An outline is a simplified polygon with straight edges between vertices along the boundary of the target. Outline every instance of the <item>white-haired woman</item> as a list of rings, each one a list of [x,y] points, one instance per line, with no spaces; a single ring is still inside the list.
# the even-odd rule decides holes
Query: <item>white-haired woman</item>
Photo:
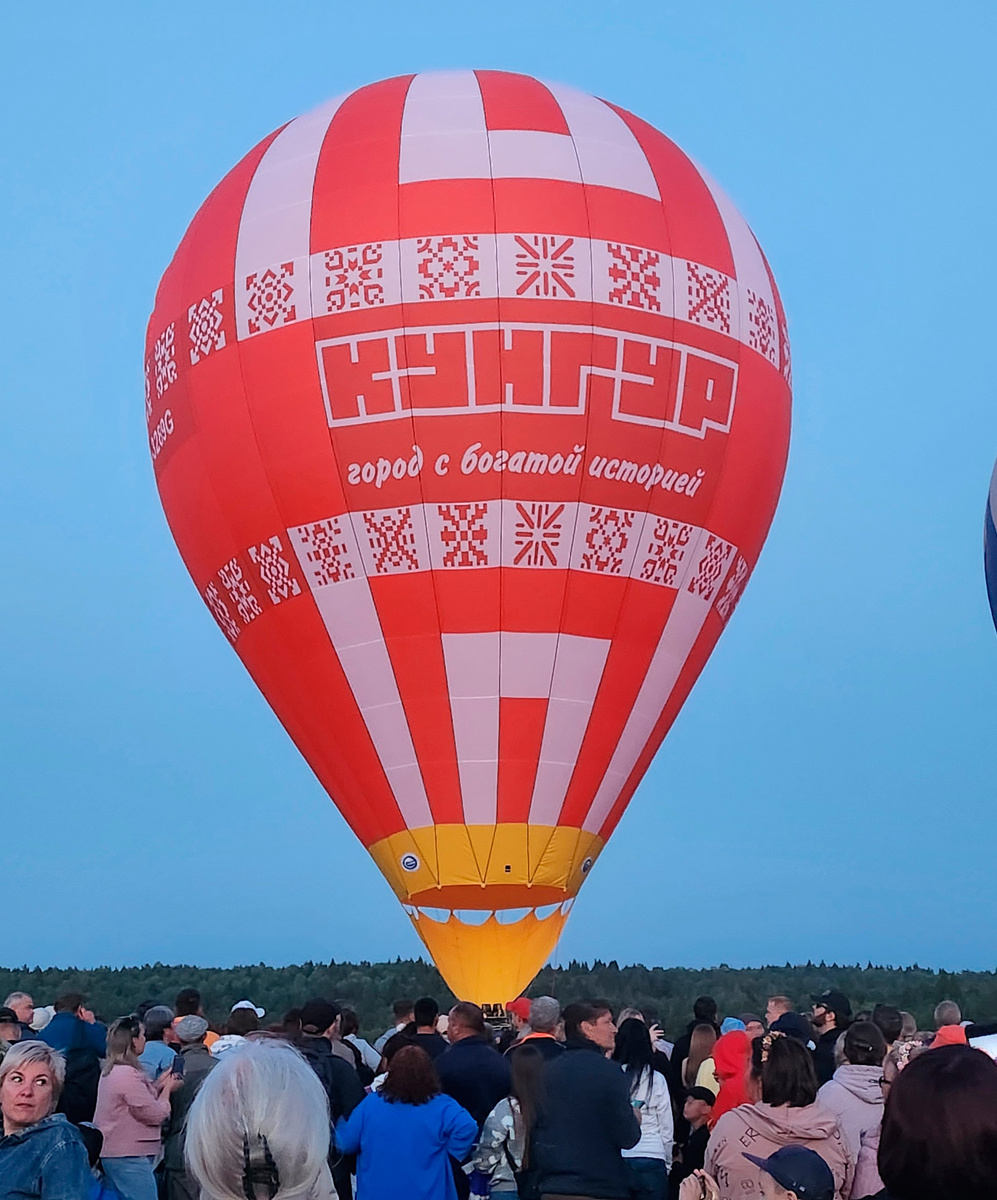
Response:
[[[86,1200],[90,1190],[91,1176],[85,1147],[80,1134],[64,1115],[54,1112],[65,1077],[65,1062],[61,1054],[40,1041],[24,1041],[13,1045],[0,1064],[0,1109],[3,1121],[3,1136],[0,1140],[0,1200],[47,1200],[50,1196],[63,1200]]]
[[[149,1080],[138,1058],[145,1048],[144,1031],[136,1017],[126,1017],[114,1022],[107,1034],[107,1053],[99,1082],[94,1123],[104,1136],[101,1161],[105,1173],[124,1200],[157,1200],[157,1186],[153,1171],[162,1149],[162,1126],[171,1113],[170,1096],[182,1083],[181,1077],[167,1071],[154,1083]]]
[[[188,1171],[201,1188],[202,1200],[300,1200],[337,1200],[328,1165],[330,1122],[327,1096],[316,1074],[295,1048],[280,1040],[249,1041],[222,1057],[204,1082],[187,1118],[186,1158]]]

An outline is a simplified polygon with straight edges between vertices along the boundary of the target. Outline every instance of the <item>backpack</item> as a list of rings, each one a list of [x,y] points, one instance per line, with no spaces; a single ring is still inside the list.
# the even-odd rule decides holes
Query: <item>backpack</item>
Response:
[[[355,1062],[355,1068],[361,1084],[368,1089],[376,1076],[374,1071],[369,1068],[363,1060],[360,1049],[350,1041],[344,1038],[341,1043],[349,1048],[352,1052]]]
[[[75,1126],[85,1122],[92,1122],[96,1106],[98,1085],[101,1073],[101,1058],[96,1048],[87,1042],[83,1028],[83,1022],[77,1018],[73,1041],[64,1054],[66,1065],[65,1080],[56,1111],[64,1114]]]

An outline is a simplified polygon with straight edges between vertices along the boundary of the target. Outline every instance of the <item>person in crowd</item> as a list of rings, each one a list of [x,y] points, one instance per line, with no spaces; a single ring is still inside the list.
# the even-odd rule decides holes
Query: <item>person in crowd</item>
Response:
[[[789,998],[782,994],[771,996],[767,999],[765,1014],[765,1023],[769,1028],[784,1014],[794,1012],[794,1005]]]
[[[3,1122],[0,1144],[0,1200],[86,1200],[90,1193],[91,1177],[86,1148],[79,1132],[64,1115],[55,1112],[65,1073],[65,1061],[60,1053],[38,1040],[26,1040],[13,1044],[0,1063],[0,1112]]]
[[[556,1038],[561,1022],[561,1009],[557,999],[547,996],[535,997],[530,1003],[529,1018],[529,1030],[516,1045],[534,1047],[546,1061],[558,1057],[564,1052],[563,1043]]]
[[[883,1067],[881,1088],[884,1096],[884,1101],[888,1099],[890,1091],[898,1076],[910,1063],[930,1046],[932,1038],[930,1033],[916,1034],[912,1039],[901,1039],[887,1055]]]
[[[0,1008],[0,1060],[9,1049],[21,1039],[22,1032],[21,1025],[14,1010],[9,1008]]]
[[[531,1002],[527,997],[519,997],[505,1004],[505,1010],[509,1017],[511,1038],[509,1045],[502,1048],[506,1051],[512,1046],[516,1045],[531,1032],[529,1017]]]
[[[41,1006],[35,1008],[33,1017],[30,1027],[32,1031],[32,1037],[43,1029],[50,1023],[55,1014],[54,1006]],[[30,1040],[26,1038],[23,1040]]]
[[[619,1011],[617,1018],[617,1025],[621,1024],[623,1020],[633,1017],[643,1022],[648,1029],[652,1045],[654,1069],[660,1072],[667,1082],[670,1074],[670,1055],[673,1045],[664,1041],[661,1036],[661,1027],[657,1023],[657,1017],[656,1010],[648,1009],[644,1011],[631,1006],[626,1006]],[[653,1019],[646,1015],[647,1010],[654,1014]],[[661,1047],[667,1047],[668,1053]]]
[[[686,1086],[683,1081],[684,1067],[689,1056],[693,1031],[700,1025],[705,1024],[712,1025],[719,1036],[718,1011],[716,1000],[708,996],[700,996],[695,1001],[693,1007],[693,1021],[689,1023],[685,1032],[675,1042],[670,1058],[668,1081],[671,1094],[675,1097],[682,1096]]]
[[[856,1165],[851,1191],[851,1196],[864,1197],[879,1191],[883,1186],[876,1167],[884,1102],[882,1086],[884,1060],[887,1053],[886,1041],[879,1024],[858,1021],[850,1025],[843,1038],[844,1063],[836,1069],[832,1080],[822,1085],[818,1093],[819,1100],[837,1116],[851,1156]]]
[[[479,1128],[471,1114],[448,1095],[442,1094],[434,1063],[420,1046],[408,1045],[395,1052],[380,1090],[367,1096],[347,1120],[341,1120],[336,1127],[336,1143],[344,1152],[357,1155],[357,1191],[363,1200],[455,1200],[456,1190],[448,1156],[460,1162],[473,1147]]]
[[[622,1151],[630,1190],[631,1197],[649,1200],[665,1200],[668,1188],[668,1172],[671,1165],[674,1128],[671,1101],[665,1078],[653,1067],[653,1051],[650,1036],[642,1019],[628,1018],[620,1023],[615,1040],[613,1060],[619,1063],[627,1081],[631,1105],[637,1110],[640,1124],[640,1139],[636,1145]]]
[[[375,1091],[379,1090],[390,1068],[391,1061],[396,1053],[405,1046],[417,1044],[409,1033],[403,1031],[393,1035],[385,1045],[381,1061],[382,1070],[374,1079],[370,1086],[370,1090]]]
[[[918,1026],[916,1018],[910,1013],[901,1009],[902,1027],[899,1041],[906,1041],[913,1040],[916,1036],[918,1032]]]
[[[414,1002],[409,998],[402,998],[393,1002],[392,1009],[394,1021],[394,1026],[390,1028],[375,1041],[374,1048],[378,1053],[382,1053],[387,1040],[396,1033],[400,1032],[414,1020]]]
[[[710,1132],[710,1118],[715,1102],[714,1094],[707,1089],[695,1087],[689,1091],[683,1106],[683,1121],[686,1131],[681,1139],[676,1144],[676,1153],[669,1174],[668,1195],[674,1200],[684,1179],[698,1170],[703,1169]]]
[[[681,1078],[682,1094],[690,1088],[699,1085],[697,1077],[704,1061],[711,1057],[718,1034],[713,1024],[701,1023],[693,1028],[690,1038],[689,1052],[682,1064]]]
[[[758,1015],[749,1012],[740,1014],[738,1018],[741,1022],[748,1037],[752,1041],[757,1037],[764,1036],[766,1029],[765,1022]]]
[[[932,1047],[955,1044],[966,1044],[967,1039],[965,1029],[960,1023],[962,1019],[962,1014],[958,1004],[950,1000],[943,1000],[934,1009],[934,1023],[936,1032],[932,1043]]]
[[[762,1196],[784,1196],[792,1195],[800,1200],[832,1200],[835,1189],[835,1180],[830,1168],[821,1156],[811,1149],[800,1146],[787,1146],[778,1150],[766,1159],[746,1152],[744,1157],[755,1164],[763,1173],[763,1185],[767,1176],[778,1186],[774,1189],[763,1186]]]
[[[713,1048],[714,1068],[718,1089],[715,1102],[707,1116],[711,1129],[723,1114],[740,1105],[752,1102],[748,1087],[752,1043],[748,1038],[746,1032],[735,1030],[719,1038]]]
[[[436,1025],[439,1015],[439,1004],[431,997],[422,997],[413,1005],[414,1017],[414,1029],[411,1034],[415,1044],[420,1045],[434,1062],[448,1049],[448,1041],[437,1032]]]
[[[919,1054],[894,1082],[885,1109],[877,1166],[886,1188],[879,1197],[890,1200],[993,1200],[997,1175],[997,1064],[987,1055],[968,1046],[952,1045]]]
[[[745,1195],[759,1190],[758,1167],[746,1161],[742,1153],[749,1144],[755,1154],[768,1155],[786,1145],[805,1145],[822,1156],[834,1174],[835,1200],[848,1200],[855,1166],[836,1115],[817,1099],[818,1084],[812,1057],[804,1045],[792,1037],[772,1032],[752,1043],[752,1081],[762,1100],[729,1110],[716,1122],[707,1147],[705,1170],[719,1185],[720,1200],[740,1200]]]
[[[936,1005],[933,1013],[934,1025],[936,1031],[947,1025],[959,1025],[962,1020],[962,1015],[960,1007],[957,1003],[951,1000],[943,1000]]]
[[[146,1044],[141,1024],[135,1017],[124,1017],[114,1022],[107,1035],[107,1052],[100,1078],[94,1123],[103,1135],[101,1161],[104,1172],[124,1200],[157,1200],[156,1181],[153,1172],[162,1148],[161,1127],[170,1115],[170,1096],[182,1083],[178,1075],[168,1071],[153,1085],[138,1060]]]
[[[242,1045],[249,1034],[257,1032],[261,1026],[254,1007],[236,1006],[231,1012],[224,1028],[224,1032],[213,1041],[210,1053],[216,1057]]]
[[[58,998],[54,1004],[55,1013],[44,1029],[33,1036],[60,1052],[66,1061],[66,1074],[59,1101],[59,1109],[75,1124],[92,1121],[97,1100],[97,1094],[102,1059],[106,1053],[106,1027],[95,1019],[93,1012],[87,1008],[85,996],[77,993],[68,993]]]
[[[16,991],[9,994],[3,1003],[3,1007],[13,1011],[20,1026],[21,1031],[20,1038],[7,1040],[27,1040],[34,1036],[32,1025],[34,1018],[34,1003],[31,995],[22,991]]]
[[[839,991],[830,989],[812,997],[813,1003],[811,1021],[817,1033],[817,1042],[813,1054],[818,1081],[821,1085],[831,1079],[836,1068],[835,1049],[839,1036],[852,1020],[851,1006],[847,997]]]
[[[341,1010],[329,1001],[318,998],[307,1002],[301,1011],[303,1032],[294,1043],[319,1078],[327,1097],[331,1119],[334,1125],[341,1117],[348,1117],[364,1097],[365,1092],[352,1061],[348,1062],[334,1051],[332,1037],[338,1030]],[[353,1166],[352,1159],[339,1157],[332,1164],[332,1177],[340,1200],[350,1200],[352,1193],[351,1177]]]
[[[611,1010],[601,1002],[569,1004],[564,1011],[565,1053],[545,1067],[544,1091],[532,1137],[531,1149],[538,1193],[543,1196],[564,1196],[621,1200],[629,1196],[629,1182],[621,1151],[635,1147],[640,1139],[640,1122],[631,1103],[627,1081],[618,1064],[605,1057],[614,1050],[616,1033]]]
[[[145,1047],[139,1057],[139,1062],[150,1080],[155,1081],[166,1071],[172,1069],[176,1060],[176,1051],[172,1044],[167,1044],[166,1037],[174,1035],[173,1025],[174,1013],[167,1005],[154,1005],[146,1010],[143,1021],[146,1042]]]
[[[166,1200],[198,1200],[196,1188],[186,1173],[184,1158],[187,1119],[191,1107],[207,1076],[217,1065],[218,1061],[213,1052],[209,1052],[204,1042],[209,1029],[203,1017],[189,1016],[182,1019],[176,1027],[182,1063],[182,1083],[170,1096],[170,1115],[164,1131],[164,1145],[163,1166],[166,1185]]]
[[[341,1037],[341,1007],[337,1004],[321,998],[314,998],[306,1003],[301,1011],[302,1032],[305,1036],[318,1038],[329,1043],[330,1053],[342,1060],[355,1071],[356,1060],[352,1048],[344,1044]]]
[[[643,1005],[642,1016],[649,1030],[656,1055],[661,1055],[670,1060],[675,1045],[666,1039],[664,1026],[661,1020],[659,1011],[655,1006]],[[667,1068],[662,1071],[663,1064],[656,1062],[656,1069],[660,1069],[667,1079]]]
[[[693,1086],[706,1088],[716,1096],[719,1090],[719,1083],[716,1074],[712,1047],[710,1054],[702,1060],[696,1074]],[[721,1022],[721,1036],[731,1032],[746,1032],[745,1024],[740,1018],[728,1017]]]
[[[343,1041],[351,1045],[358,1051],[362,1063],[373,1076],[379,1071],[382,1057],[369,1042],[360,1036],[360,1025],[358,1016],[354,1010],[344,1007],[341,1014],[341,1030]]]
[[[202,996],[198,989],[190,987],[182,989],[176,996],[173,1007],[175,1012],[174,1025],[185,1016],[192,1015],[206,1019],[202,1005]],[[210,1050],[219,1035],[209,1027],[205,1043]]]
[[[459,1002],[450,1010],[448,1028],[450,1047],[434,1061],[443,1092],[452,1097],[475,1118],[479,1129],[498,1101],[510,1093],[510,1065],[495,1049],[486,1028],[481,1007],[469,1002]]]
[[[885,1004],[878,1004],[872,1010],[871,1019],[878,1027],[882,1033],[886,1044],[886,1052],[889,1053],[900,1038],[903,1025],[903,1019],[900,1010],[893,1006]]]
[[[203,1200],[277,1200],[289,1196],[305,1200],[336,1200],[336,1191],[329,1172],[330,1120],[327,1097],[317,1076],[286,1041],[278,1039],[249,1040],[238,1052],[224,1055],[203,1081],[187,1115],[185,1153],[188,1173]]]
[[[470,1163],[471,1168],[489,1179],[489,1195],[518,1195],[517,1174],[531,1172],[531,1138],[543,1089],[544,1056],[535,1044],[527,1042],[516,1047],[509,1056],[511,1076],[510,1094],[499,1101],[487,1117],[478,1143]]]
[[[771,1025],[770,1032],[777,1032],[794,1038],[813,1052],[816,1048],[817,1043],[815,1033],[810,1021],[805,1015],[791,1011],[782,1014]]]

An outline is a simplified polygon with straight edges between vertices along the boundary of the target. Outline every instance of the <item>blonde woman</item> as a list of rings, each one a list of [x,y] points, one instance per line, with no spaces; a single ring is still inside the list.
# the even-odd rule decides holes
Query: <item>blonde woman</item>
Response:
[[[157,1200],[157,1190],[153,1170],[161,1152],[161,1127],[170,1114],[170,1096],[182,1083],[181,1077],[167,1070],[154,1084],[149,1080],[138,1059],[146,1046],[143,1028],[137,1018],[125,1017],[116,1021],[108,1032],[106,1057],[99,1082],[94,1123],[104,1136],[101,1160],[105,1174],[124,1200]]]

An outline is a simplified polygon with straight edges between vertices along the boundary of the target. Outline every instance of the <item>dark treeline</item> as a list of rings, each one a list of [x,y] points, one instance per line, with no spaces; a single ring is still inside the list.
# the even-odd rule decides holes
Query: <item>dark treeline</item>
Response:
[[[723,965],[707,969],[627,967],[597,961],[591,965],[574,962],[563,968],[545,968],[526,992],[531,996],[551,993],[563,1003],[586,997],[606,998],[615,1005],[629,1004],[656,1009],[669,1035],[680,1033],[689,1019],[694,998],[703,992],[716,997],[722,1013],[763,1012],[768,995],[783,993],[802,1009],[809,1007],[809,996],[832,986],[847,993],[856,1012],[884,1001],[913,1012],[921,1027],[930,1027],[933,1007],[941,998],[957,1000],[965,1014],[977,1021],[997,1020],[997,973],[933,971],[915,966],[908,968],[814,964],[735,969]],[[193,985],[202,992],[206,1015],[217,1024],[223,1022],[233,1002],[246,998],[267,1009],[266,1024],[315,995],[337,1000],[356,1009],[364,1031],[376,1033],[389,1026],[391,1001],[402,996],[434,995],[445,1009],[454,999],[434,967],[420,960],[400,960],[384,963],[307,963],[285,967],[243,966],[226,969],[156,964],[130,968],[81,970],[50,968],[0,969],[0,999],[14,989],[30,992],[36,1004],[51,1004],[57,996],[72,991],[83,992],[98,1015],[108,1020],[129,1012],[147,998],[171,1003],[180,988]]]

